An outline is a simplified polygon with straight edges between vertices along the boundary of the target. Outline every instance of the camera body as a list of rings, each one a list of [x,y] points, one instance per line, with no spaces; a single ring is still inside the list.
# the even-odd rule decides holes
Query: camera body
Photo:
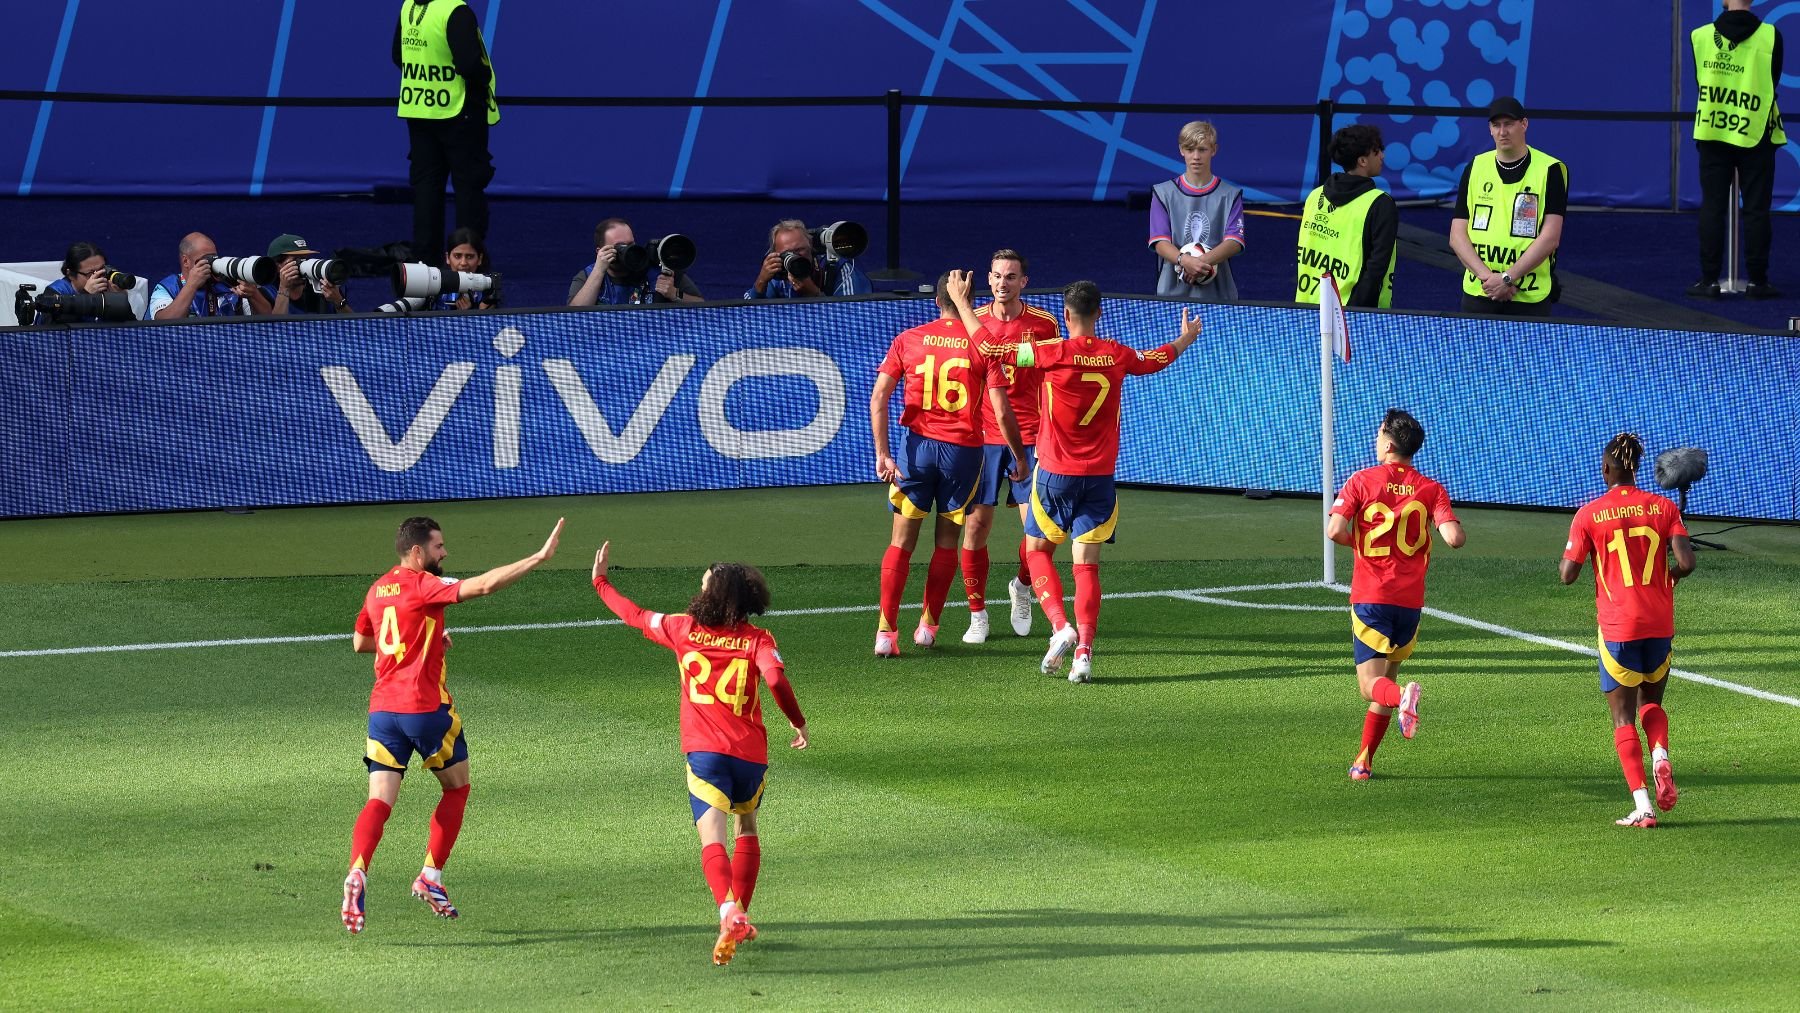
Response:
[[[781,254],[781,263],[782,269],[794,282],[803,282],[813,277],[817,273],[812,259],[797,251],[788,251]]]

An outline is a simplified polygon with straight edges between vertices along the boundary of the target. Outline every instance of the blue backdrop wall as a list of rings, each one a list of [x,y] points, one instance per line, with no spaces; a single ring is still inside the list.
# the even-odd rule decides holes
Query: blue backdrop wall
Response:
[[[1622,0],[1584,4],[1535,0],[1290,0],[1277,6],[1194,0],[793,0],[771,3],[689,0],[619,9],[587,0],[469,0],[487,35],[505,96],[876,96],[893,87],[912,95],[1191,104],[1193,114],[1140,114],[909,107],[902,127],[905,192],[912,198],[1108,199],[1179,172],[1173,139],[1180,124],[1213,104],[1351,102],[1478,106],[1509,92],[1533,108],[1666,111],[1695,101],[1685,32],[1715,14],[1709,0]],[[388,53],[399,4],[385,0],[263,0],[189,18],[131,0],[39,0],[8,5],[9,58],[0,65],[0,89],[195,95],[375,97],[393,94],[398,81]],[[0,99],[0,188],[23,194],[234,194],[354,192],[405,181],[405,134],[388,109],[112,106]],[[885,124],[881,108],[530,108],[512,105],[494,135],[498,194],[584,196],[766,196],[877,199],[884,193]],[[1576,201],[1643,208],[1698,203],[1687,126],[1534,118],[1531,142],[1569,162]],[[1261,200],[1295,200],[1315,182],[1316,131],[1310,115],[1213,115],[1223,137],[1217,169]],[[1491,146],[1481,118],[1367,115],[1389,141],[1387,188],[1402,196],[1437,196],[1452,188],[1464,161]],[[1800,209],[1800,141],[1779,162],[1776,206]],[[1757,10],[1798,36],[1800,1],[1762,2]],[[1800,111],[1800,72],[1782,76],[1785,105]]]
[[[386,317],[288,319],[29,329],[9,332],[0,350],[0,516],[868,482],[875,480],[867,394],[891,336],[936,315],[926,300],[872,298],[847,301]],[[1768,462],[1800,458],[1791,382],[1800,372],[1800,344],[1785,336],[1701,333],[1392,313],[1352,313],[1355,361],[1337,366],[1336,483],[1371,461],[1374,429],[1390,404],[1414,410],[1430,433],[1418,463],[1461,500],[1570,509],[1600,491],[1599,449],[1619,429],[1640,431],[1651,454],[1679,445],[1710,448],[1713,471],[1695,491],[1697,512],[1796,520],[1796,476]],[[1319,490],[1318,313],[1300,308],[1210,306],[1202,339],[1167,371],[1126,384],[1120,479],[1164,486]],[[1145,349],[1175,336],[1183,303],[1114,296],[1107,301],[1102,329]]]

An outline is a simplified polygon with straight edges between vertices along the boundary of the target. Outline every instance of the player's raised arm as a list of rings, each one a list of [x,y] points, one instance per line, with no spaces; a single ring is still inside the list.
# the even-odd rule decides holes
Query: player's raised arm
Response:
[[[990,336],[974,312],[970,295],[971,291],[971,272],[964,270],[952,270],[947,273],[945,289],[970,339],[979,343]]]
[[[597,552],[592,570],[592,583],[597,593],[607,608],[629,625],[643,631],[658,614],[638,606],[611,584],[608,575],[608,555],[610,543],[608,540]]]
[[[465,601],[493,593],[516,582],[536,567],[554,556],[565,520],[560,517],[540,551],[516,562],[495,568],[471,578],[461,581],[458,585],[458,601]]]
[[[1184,306],[1182,310],[1181,324],[1179,333],[1172,345],[1177,356],[1186,350],[1195,341],[1202,331],[1203,323],[1197,309],[1190,320],[1188,307]]]
[[[1183,306],[1180,329],[1176,338],[1170,342],[1127,359],[1126,372],[1132,375],[1144,375],[1157,372],[1171,365],[1198,338],[1202,328],[1202,321],[1197,312],[1190,319],[1189,308]]]

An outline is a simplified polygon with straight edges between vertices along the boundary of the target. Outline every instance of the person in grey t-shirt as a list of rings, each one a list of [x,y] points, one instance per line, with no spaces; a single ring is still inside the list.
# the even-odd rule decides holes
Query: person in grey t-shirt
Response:
[[[1211,164],[1218,148],[1216,129],[1207,121],[1192,121],[1181,129],[1178,140],[1185,167],[1184,174],[1152,187],[1149,247],[1159,258],[1156,294],[1182,296],[1200,301],[1225,302],[1238,300],[1238,290],[1228,261],[1244,250],[1243,200],[1240,188],[1212,174]]]

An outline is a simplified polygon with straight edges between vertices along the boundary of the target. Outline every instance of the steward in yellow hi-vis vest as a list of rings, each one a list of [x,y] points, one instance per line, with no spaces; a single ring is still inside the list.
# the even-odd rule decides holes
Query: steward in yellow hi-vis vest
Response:
[[[463,0],[402,0],[391,55],[400,75],[397,114],[408,124],[410,179],[414,201],[413,259],[442,267],[445,226],[443,207],[447,182],[454,182],[457,225],[485,238],[488,228],[488,203],[484,192],[494,173],[488,146],[488,131],[500,118],[495,92],[496,76],[473,13]]]
[[[1750,11],[1750,0],[1726,0],[1724,11],[1713,22],[1695,29],[1690,35],[1697,86],[1697,100],[1694,127],[1702,199],[1699,224],[1701,277],[1687,291],[1693,297],[1719,298],[1718,280],[1723,266],[1727,217],[1732,181],[1736,178],[1742,202],[1742,222],[1749,281],[1745,294],[1751,298],[1772,298],[1780,294],[1769,283],[1770,217],[1777,151],[1786,144],[1776,93],[1783,67],[1783,40],[1779,31]]]
[[[1389,308],[1392,304],[1392,278],[1396,259],[1398,211],[1394,200],[1373,183],[1384,167],[1384,144],[1377,128],[1359,124],[1339,129],[1330,141],[1330,157],[1346,171],[1335,173],[1309,194],[1302,208],[1297,253],[1296,302],[1317,304],[1319,300],[1320,274],[1328,272],[1333,276],[1345,307]]]
[[[1548,316],[1560,295],[1554,271],[1556,251],[1560,243],[1568,196],[1568,168],[1555,158],[1526,144],[1529,120],[1517,99],[1503,96],[1489,106],[1489,129],[1496,149],[1473,158],[1462,175],[1449,236],[1450,245],[1464,268],[1461,308],[1466,312],[1502,315]]]

